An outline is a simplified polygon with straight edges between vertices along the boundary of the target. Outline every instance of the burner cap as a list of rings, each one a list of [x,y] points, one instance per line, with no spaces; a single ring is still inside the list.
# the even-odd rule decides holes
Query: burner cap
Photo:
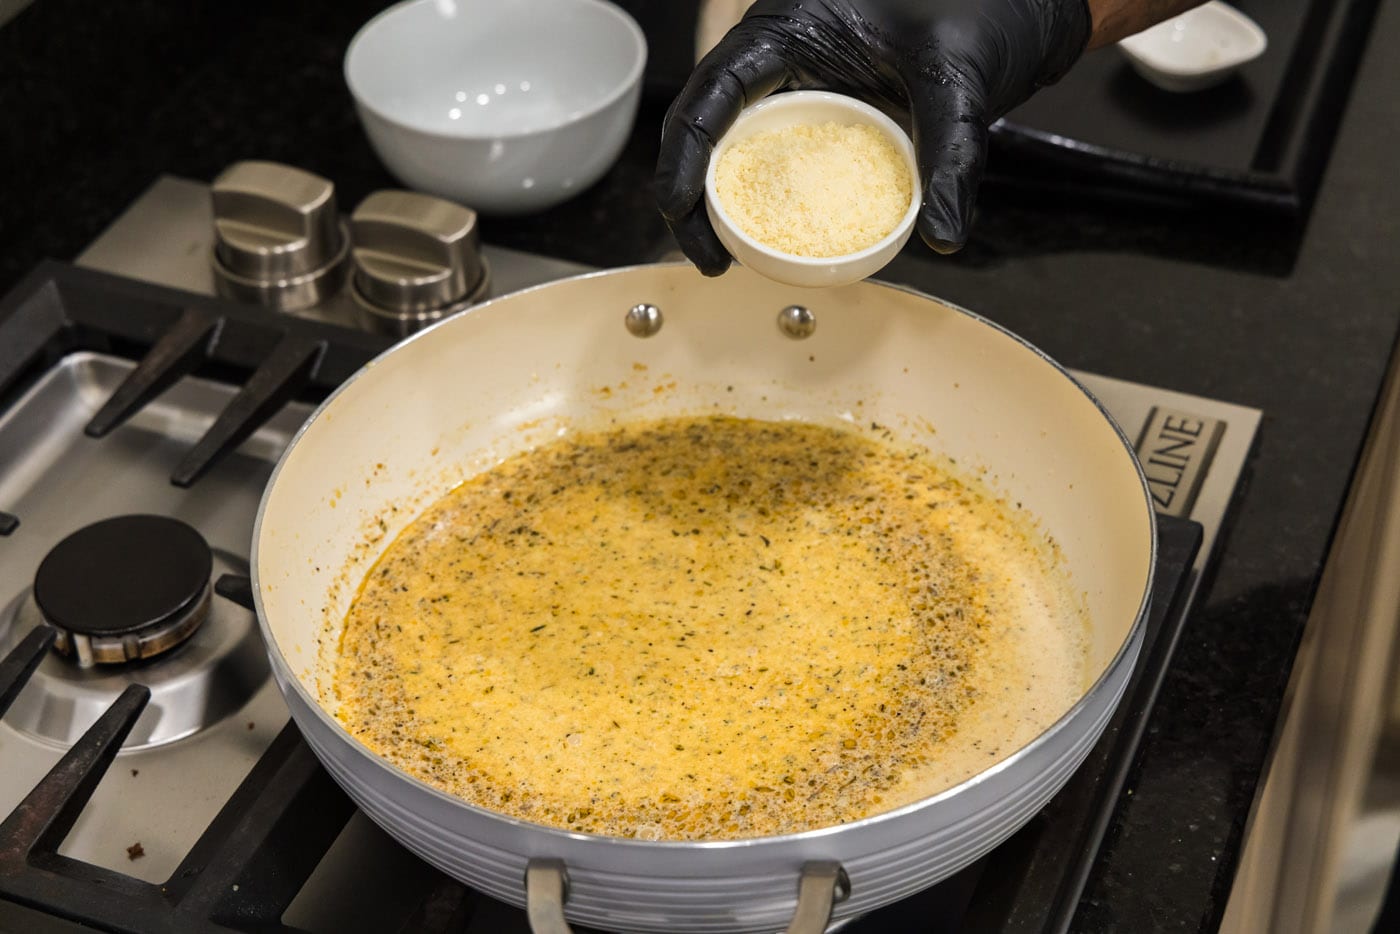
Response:
[[[196,629],[207,606],[213,554],[199,532],[180,520],[156,515],[130,515],[100,521],[74,532],[55,546],[40,563],[34,583],[34,598],[45,619],[61,632],[55,647],[66,653],[76,651],[83,666],[96,662],[118,662],[148,657],[175,646]]]

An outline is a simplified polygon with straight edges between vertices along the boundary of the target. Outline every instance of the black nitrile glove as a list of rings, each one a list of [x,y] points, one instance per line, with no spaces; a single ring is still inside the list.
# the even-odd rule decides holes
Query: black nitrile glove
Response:
[[[1084,51],[1092,27],[1086,0],[760,0],[698,65],[666,116],[656,177],[659,207],[683,251],[705,275],[720,275],[732,261],[711,228],[703,202],[704,177],[715,144],[746,106],[781,88],[810,88],[844,92],[911,121],[924,199],[917,226],[923,239],[940,254],[956,251],[966,242],[971,213],[985,161],[989,124],[1067,71]]]

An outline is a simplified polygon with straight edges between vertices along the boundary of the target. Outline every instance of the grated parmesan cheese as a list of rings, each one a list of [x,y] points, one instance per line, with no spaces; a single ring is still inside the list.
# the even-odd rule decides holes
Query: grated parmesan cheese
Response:
[[[817,125],[799,125],[760,133],[735,143],[722,153],[716,167],[716,192],[726,212],[747,235],[773,249],[809,258],[847,255],[874,245],[895,229],[910,204],[912,182],[904,159],[891,141],[875,127],[829,122]]]

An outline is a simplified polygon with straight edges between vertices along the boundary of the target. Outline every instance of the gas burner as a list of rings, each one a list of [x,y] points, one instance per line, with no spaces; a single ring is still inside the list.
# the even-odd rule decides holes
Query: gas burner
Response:
[[[40,564],[32,587],[0,611],[0,656],[37,626],[51,625],[61,631],[57,644],[67,642],[67,656],[48,652],[4,717],[4,723],[39,740],[65,748],[75,742],[131,683],[148,686],[152,698],[123,745],[127,750],[159,746],[197,733],[240,709],[268,679],[270,671],[253,612],[215,593],[212,582],[224,575],[247,576],[247,561],[209,545],[197,531],[179,520],[158,516],[137,515],[105,520],[78,530],[54,546]]]
[[[44,619],[59,632],[54,649],[65,655],[75,655],[79,666],[87,669],[95,664],[118,664],[151,658],[177,647],[194,633],[208,614],[212,552],[202,536],[192,527],[174,518],[155,515],[127,515],[104,520],[79,529],[53,547],[40,564],[33,585],[33,596]]]

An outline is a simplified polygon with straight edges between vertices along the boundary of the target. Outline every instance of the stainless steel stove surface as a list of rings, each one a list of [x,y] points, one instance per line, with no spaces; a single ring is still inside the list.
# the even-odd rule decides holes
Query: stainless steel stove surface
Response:
[[[154,882],[164,882],[288,717],[266,664],[245,666],[233,688],[216,684],[215,668],[226,667],[241,646],[224,644],[222,629],[241,630],[258,639],[252,614],[216,595],[211,600],[211,625],[201,626],[190,648],[222,650],[222,658],[210,654],[198,670],[182,671],[167,695],[158,684],[168,666],[159,659],[107,673],[102,668],[84,669],[50,652],[0,724],[0,813],[8,813],[131,682],[152,685],[153,697],[122,753],[122,764],[100,786],[60,852]],[[32,627],[32,587],[38,566],[53,545],[88,524],[126,513],[171,516],[194,525],[235,573],[245,573],[254,512],[275,458],[310,408],[293,403],[191,491],[170,484],[169,470],[233,395],[232,388],[188,377],[103,440],[88,438],[82,429],[133,367],[127,360],[81,352],[64,358],[0,420],[0,502],[23,519],[21,529],[4,541],[5,559],[0,565],[0,654],[8,653]],[[212,707],[222,712],[200,731],[170,727]],[[138,842],[145,855],[130,860],[126,849]],[[87,591],[90,582],[79,578],[71,587]]]
[[[301,744],[268,672],[252,614],[240,597],[256,506],[276,459],[312,408],[305,400],[288,401],[243,439],[225,425],[228,412],[247,403],[260,370],[244,383],[187,376],[126,406],[133,414],[95,439],[93,422],[138,367],[118,336],[105,341],[112,352],[55,353],[26,391],[0,412],[0,509],[19,517],[20,527],[0,540],[0,655],[19,659],[0,673],[0,710],[8,699],[6,677],[21,685],[0,727],[0,929],[42,930],[66,916],[142,930],[239,930],[280,924],[306,931],[381,930],[493,931],[526,929],[522,912],[464,892],[423,865],[347,804]],[[24,684],[25,639],[65,585],[49,583],[35,600],[35,575],[58,543],[93,523],[128,514],[170,517],[196,531],[209,546],[209,588],[196,598],[204,565],[184,575],[192,595],[171,599],[188,613],[198,599],[208,600],[186,643],[157,656],[109,667],[77,653],[82,640],[38,654],[37,669]],[[1259,411],[1079,373],[1139,445],[1162,512],[1199,522],[1203,536],[1198,552],[1182,546],[1177,621],[1148,652],[1157,666],[1106,741],[1099,771],[1064,809],[1101,832],[1127,763],[1110,758],[1115,744],[1128,741],[1128,758],[1225,515],[1258,426]],[[204,295],[214,291],[208,186],[163,177],[79,259],[79,265]],[[580,266],[487,247],[495,295],[584,270]],[[25,831],[27,809],[63,783],[73,802],[35,834],[68,860],[106,869],[105,873],[46,855],[6,851]],[[134,896],[172,902],[203,900],[200,911],[166,917],[110,908],[104,900],[127,891]],[[81,559],[65,572],[88,605],[123,599],[97,589],[121,575],[86,573]],[[72,890],[42,875],[49,871],[97,878],[96,908],[66,903]],[[84,756],[93,768],[115,756],[84,807],[82,776],[52,778]],[[350,305],[338,299],[301,312],[317,326],[352,323]],[[152,697],[127,734],[109,723],[111,706],[139,708],[141,687]],[[211,447],[215,435],[229,451],[173,482],[196,448]],[[170,569],[132,559],[127,576],[165,584]],[[337,365],[350,368],[380,345],[362,342]],[[956,930],[957,921],[935,926],[921,910],[909,930]],[[108,651],[137,653],[136,635],[110,643]],[[40,874],[6,889],[6,872]],[[92,725],[107,741],[78,739]]]

